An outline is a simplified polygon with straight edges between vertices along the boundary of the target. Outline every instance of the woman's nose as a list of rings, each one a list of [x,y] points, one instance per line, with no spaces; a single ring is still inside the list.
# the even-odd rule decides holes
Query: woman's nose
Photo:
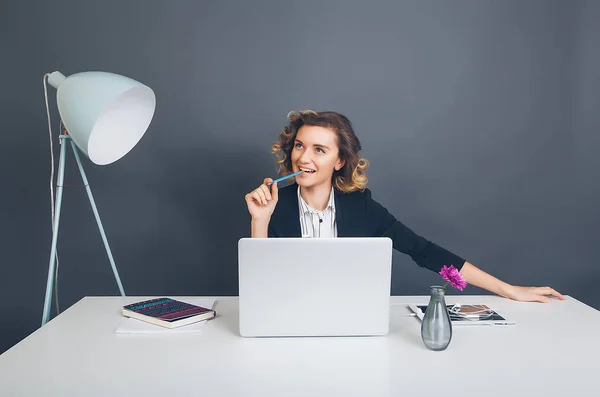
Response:
[[[300,162],[303,163],[309,163],[311,159],[310,157],[310,153],[307,151],[303,151],[300,156],[299,159]]]

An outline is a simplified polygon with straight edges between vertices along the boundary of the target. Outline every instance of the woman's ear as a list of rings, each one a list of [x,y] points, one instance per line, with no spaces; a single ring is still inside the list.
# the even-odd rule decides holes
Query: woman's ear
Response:
[[[338,171],[343,167],[345,163],[343,159],[338,159],[338,161],[336,163],[335,167],[334,167],[336,171]]]

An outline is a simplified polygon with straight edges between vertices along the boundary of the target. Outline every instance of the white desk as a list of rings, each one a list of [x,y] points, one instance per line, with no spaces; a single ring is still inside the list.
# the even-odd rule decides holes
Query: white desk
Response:
[[[0,356],[0,397],[32,396],[107,396],[278,396],[435,396],[439,393],[444,396],[598,396],[600,312],[572,298],[545,304],[515,302],[493,296],[449,296],[446,303],[485,303],[511,316],[518,325],[503,327],[454,327],[453,339],[447,351],[435,352],[425,349],[420,337],[420,322],[417,318],[391,314],[390,335],[385,337],[248,339],[237,336],[237,297],[216,297],[219,317],[208,322],[199,334],[142,335],[117,335],[114,331],[120,319],[120,306],[149,297],[86,297]],[[409,312],[404,306],[409,303],[427,303],[428,297],[392,297],[392,313]]]

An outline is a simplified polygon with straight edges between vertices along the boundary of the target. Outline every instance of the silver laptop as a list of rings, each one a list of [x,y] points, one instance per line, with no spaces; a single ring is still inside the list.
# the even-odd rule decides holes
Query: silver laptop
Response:
[[[239,284],[239,330],[242,337],[316,336],[365,336],[386,335],[389,330],[389,318],[392,251],[392,241],[388,238],[242,238],[238,244]]]

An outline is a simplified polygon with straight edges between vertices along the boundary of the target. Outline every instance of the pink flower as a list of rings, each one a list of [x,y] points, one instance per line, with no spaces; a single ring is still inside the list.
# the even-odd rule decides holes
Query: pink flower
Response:
[[[467,285],[466,281],[462,277],[459,271],[452,265],[448,266],[444,265],[439,273],[447,282],[444,288],[448,285],[448,283],[458,290],[462,291]]]

